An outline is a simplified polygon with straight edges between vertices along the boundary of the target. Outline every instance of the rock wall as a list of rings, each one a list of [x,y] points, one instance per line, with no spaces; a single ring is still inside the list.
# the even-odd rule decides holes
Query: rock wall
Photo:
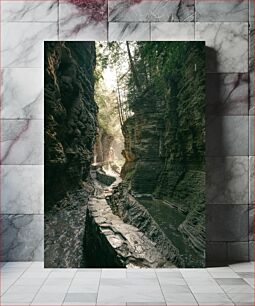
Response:
[[[97,106],[94,100],[94,70],[96,61],[95,42],[46,42],[45,45],[45,193],[45,210],[49,210],[54,205],[55,201],[62,199],[65,195],[67,191],[73,190],[81,186],[81,182],[87,179],[89,175],[90,166],[93,156],[93,148],[95,140],[97,127]]]
[[[172,70],[162,67],[164,71],[164,92],[155,94],[158,85],[152,88],[148,87],[133,98],[132,103],[133,116],[127,119],[123,127],[123,131],[125,139],[125,149],[124,154],[126,161],[121,174],[125,184],[132,190],[133,194],[151,194],[155,197],[168,201],[178,210],[187,216],[185,220],[178,229],[197,252],[199,257],[204,258],[205,244],[205,229],[204,222],[205,200],[205,77],[204,72],[205,64],[203,43],[197,45],[190,43],[184,58],[172,65]]]
[[[135,112],[134,116],[127,119],[123,127],[123,131],[125,142],[125,148],[124,155],[126,159],[126,162],[122,170],[122,177],[126,179],[132,176],[130,181],[132,191],[139,193],[153,193],[154,190],[163,165],[163,160],[160,152],[162,144],[162,137],[164,129],[163,112],[165,106],[164,101],[155,99],[156,100],[151,100],[151,93],[149,92],[143,95],[136,104],[136,107],[132,110]]]
[[[44,246],[44,263],[46,268],[77,268],[85,266],[85,254],[86,250],[84,241],[85,225],[88,197],[93,191],[93,187],[87,184],[87,187],[69,194],[69,195],[57,203],[57,205],[52,208],[50,212],[45,214]]]
[[[97,129],[97,106],[94,100],[94,72],[96,57],[94,42],[45,42],[45,49],[45,204],[44,257],[45,267],[52,268],[73,268],[84,267],[86,264],[84,259],[86,250],[84,241],[85,223],[88,199],[94,189],[90,176],[90,167],[93,157],[93,151]]]

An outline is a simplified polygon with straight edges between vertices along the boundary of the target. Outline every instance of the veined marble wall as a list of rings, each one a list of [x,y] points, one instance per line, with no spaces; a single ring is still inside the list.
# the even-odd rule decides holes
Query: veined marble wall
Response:
[[[2,184],[1,201],[2,260],[13,261],[43,260],[43,40],[52,40],[205,40],[207,47],[207,165],[207,260],[211,263],[220,263],[253,259],[254,144],[253,140],[254,114],[253,75],[254,63],[253,39],[254,27],[254,15],[253,0],[132,0],[108,0],[108,16],[103,20],[97,22],[78,7],[67,0],[29,0],[1,0],[1,26],[2,30],[1,49],[2,90],[1,95],[1,180]]]

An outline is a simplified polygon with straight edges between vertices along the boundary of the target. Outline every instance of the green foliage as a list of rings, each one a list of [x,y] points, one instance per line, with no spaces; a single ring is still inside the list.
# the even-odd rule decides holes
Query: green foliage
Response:
[[[166,155],[173,161],[204,160],[205,142],[205,121],[204,117],[205,103],[205,83],[204,69],[205,65],[204,42],[138,42],[135,47],[134,56],[135,67],[142,85],[139,92],[137,91],[133,74],[131,73],[128,82],[128,101],[130,108],[136,112],[143,107],[142,102],[146,98],[151,99],[152,103],[156,100],[164,102],[166,131],[165,138],[165,147]]]

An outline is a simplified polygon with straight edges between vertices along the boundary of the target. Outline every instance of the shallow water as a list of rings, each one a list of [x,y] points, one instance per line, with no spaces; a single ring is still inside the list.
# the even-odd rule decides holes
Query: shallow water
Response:
[[[204,263],[202,259],[188,244],[184,238],[182,233],[178,231],[178,227],[185,219],[185,215],[180,212],[175,208],[165,203],[161,200],[139,199],[139,201],[148,211],[154,219],[158,224],[162,230],[179,251],[185,263],[185,267],[202,267]]]

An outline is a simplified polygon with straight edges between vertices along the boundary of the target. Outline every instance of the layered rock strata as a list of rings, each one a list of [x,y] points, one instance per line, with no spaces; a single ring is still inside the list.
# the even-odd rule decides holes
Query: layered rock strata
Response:
[[[67,191],[73,190],[80,186],[82,181],[86,180],[89,176],[90,166],[93,156],[93,148],[95,141],[97,129],[97,106],[94,100],[94,70],[96,61],[95,42],[46,42],[45,47],[45,151],[45,209],[48,210],[54,205],[55,201],[63,198]]]

